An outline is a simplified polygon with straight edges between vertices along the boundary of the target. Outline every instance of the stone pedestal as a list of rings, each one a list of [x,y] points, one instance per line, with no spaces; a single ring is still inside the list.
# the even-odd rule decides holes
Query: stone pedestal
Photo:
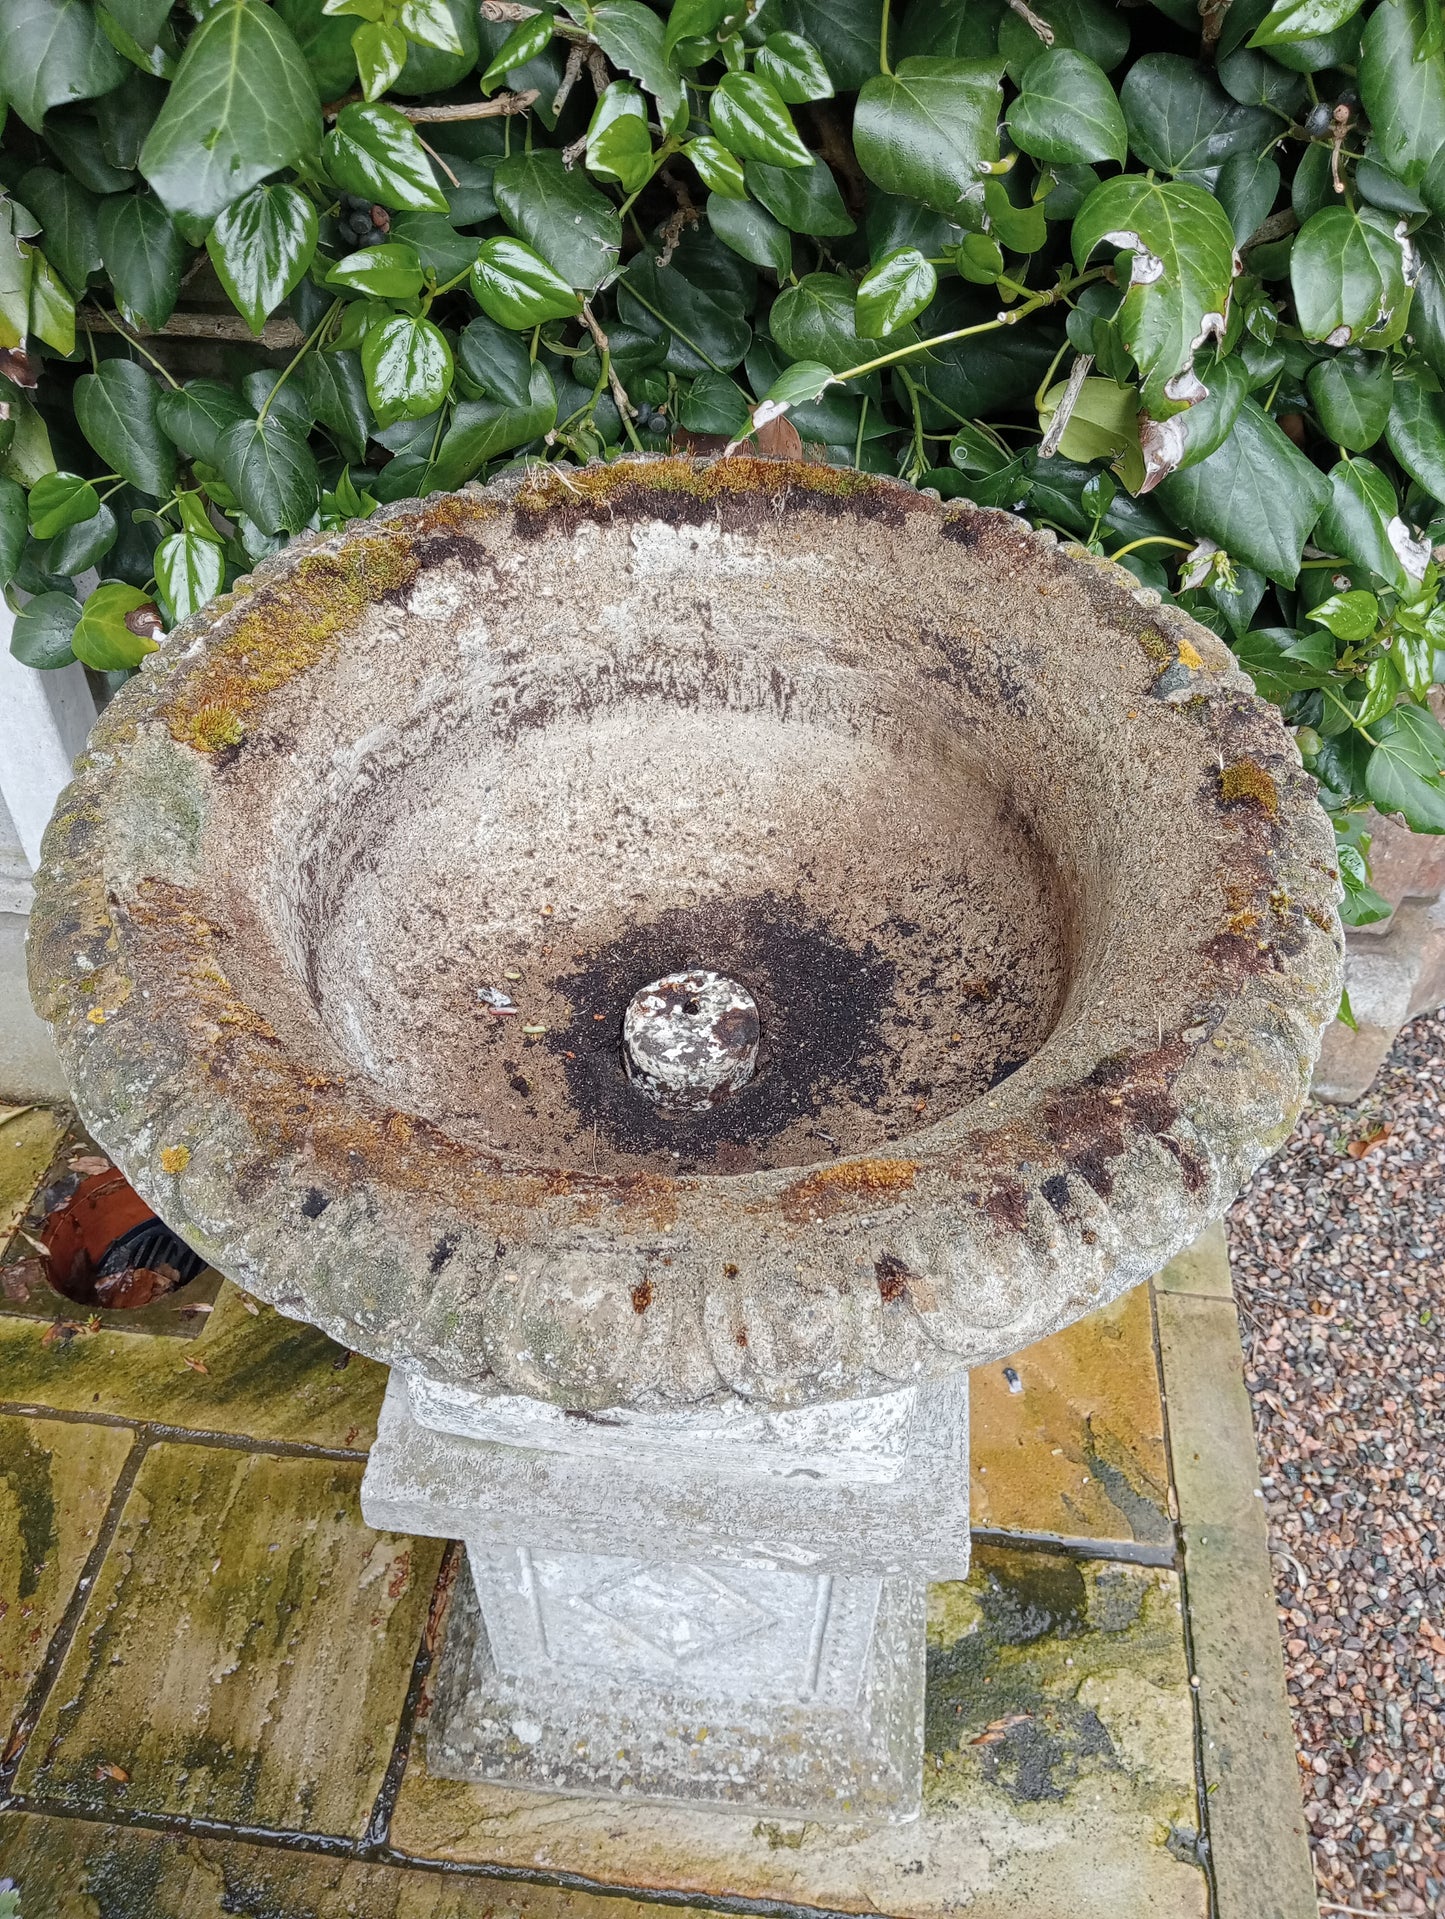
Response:
[[[471,1394],[393,1373],[362,1493],[364,1515],[375,1527],[464,1539],[471,1573],[454,1598],[428,1732],[427,1765],[443,1776],[586,1794],[609,1793],[815,1819],[908,1819],[920,1804],[926,1580],[963,1577],[969,1559],[966,1379],[790,1413],[761,1413],[740,1401],[694,1413],[573,1415],[514,1396]]]

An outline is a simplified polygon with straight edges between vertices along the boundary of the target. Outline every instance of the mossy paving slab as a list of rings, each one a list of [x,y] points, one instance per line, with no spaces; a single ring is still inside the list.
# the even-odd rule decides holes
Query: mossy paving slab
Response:
[[[231,1841],[27,1815],[0,1815],[0,1870],[17,1881],[24,1919],[344,1919],[644,1919],[658,1910],[627,1899],[601,1900],[579,1891],[330,1858]]]
[[[0,1106],[0,1253],[4,1250],[14,1230],[28,1208],[35,1189],[49,1165],[64,1130],[64,1117],[47,1108]]]
[[[360,1519],[360,1465],[163,1443],[145,1457],[70,1649],[18,1770],[17,1789],[68,1811],[180,1813],[243,1824],[355,1836],[363,1830],[387,1764],[440,1560],[441,1544],[374,1532]]]
[[[833,1827],[511,1791],[431,1778],[415,1745],[391,1826],[392,1846],[418,1857],[575,1873],[610,1884],[696,1895],[732,1894],[905,1919],[930,1919],[964,1910],[979,1919],[1206,1919],[1208,1888],[1194,1856],[1196,1810],[1192,1711],[1176,1576],[1167,1571],[984,1546],[967,1581],[932,1588],[924,1811],[918,1822],[890,1827]]]
[[[204,1333],[196,1341],[106,1329],[45,1343],[48,1327],[40,1321],[0,1317],[0,1397],[10,1403],[164,1423],[197,1431],[363,1451],[370,1447],[388,1369],[343,1349],[319,1331],[248,1299],[229,1284],[223,1286]]]
[[[92,1547],[134,1436],[124,1429],[18,1417],[0,1417],[0,1750],[4,1747]]]
[[[976,1526],[1161,1545],[1173,1541],[1167,1506],[1168,1469],[1149,1291],[1146,1284],[1005,1361],[971,1372],[972,1520]],[[1020,1390],[1011,1390],[1004,1367],[1016,1373]]]

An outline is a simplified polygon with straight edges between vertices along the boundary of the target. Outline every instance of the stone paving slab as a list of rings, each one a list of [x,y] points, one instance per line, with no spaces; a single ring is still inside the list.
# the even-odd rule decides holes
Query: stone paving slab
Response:
[[[1007,1361],[1020,1387],[1012,1391],[1003,1362],[971,1372],[972,1522],[975,1526],[1164,1546],[1173,1538],[1168,1512],[1168,1463],[1148,1285],[1144,1285]]]
[[[94,1544],[115,1484],[133,1444],[133,1434],[121,1428],[30,1418],[0,1417],[0,1751],[4,1748]]]
[[[189,1445],[158,1444],[145,1456],[71,1645],[17,1772],[16,1789],[66,1812],[174,1814],[306,1832],[357,1835],[364,1830],[389,1760],[439,1564],[441,1545],[372,1532],[359,1516],[360,1465]]]
[[[634,1919],[657,1918],[657,1908],[626,1899],[605,1899],[563,1888],[406,1869],[222,1840],[68,1820],[0,1815],[0,1871],[16,1879],[26,1919],[246,1919]],[[674,1906],[671,1911],[685,1915],[696,1909]]]
[[[62,1115],[43,1107],[16,1107],[0,1105],[0,1250],[28,1208],[33,1191],[49,1165],[64,1130]]]
[[[11,1404],[169,1424],[195,1431],[364,1452],[372,1441],[388,1370],[337,1345],[319,1331],[247,1299],[228,1283],[221,1290],[204,1333],[194,1340],[105,1329],[45,1343],[49,1328],[41,1321],[0,1316],[0,1399]]]
[[[1176,1576],[1170,1571],[983,1546],[969,1579],[931,1588],[924,1812],[917,1822],[892,1826],[827,1826],[534,1794],[432,1779],[415,1744],[391,1825],[391,1847],[420,1858],[549,1871],[677,1895],[734,1895],[907,1919],[933,1919],[964,1910],[977,1919],[1206,1919],[1209,1893],[1194,1853],[1196,1810],[1193,1715]]]

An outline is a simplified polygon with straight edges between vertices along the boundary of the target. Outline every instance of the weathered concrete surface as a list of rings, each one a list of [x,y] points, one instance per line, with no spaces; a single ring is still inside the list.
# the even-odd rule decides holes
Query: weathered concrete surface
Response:
[[[1009,1359],[976,1369],[971,1375],[971,1519],[974,1526],[1163,1545],[1169,1541],[1168,1470],[1149,1290],[1144,1285]],[[1006,1375],[1005,1364],[1017,1380],[1017,1390]]]
[[[912,1826],[841,1827],[516,1792],[434,1779],[414,1754],[390,1829],[393,1844],[416,1856],[579,1873],[609,1884],[795,1901],[810,1906],[926,1919],[966,1910],[972,1919],[1206,1919],[1205,1876],[1192,1860],[1195,1811],[1192,1714],[1175,1577],[1169,1572],[981,1548],[968,1582],[935,1587],[931,1593],[923,1814]]]
[[[16,1774],[17,1789],[63,1809],[103,1815],[113,1807],[353,1836],[363,1831],[388,1762],[440,1559],[440,1545],[374,1533],[359,1518],[357,1465],[166,1443],[154,1447],[144,1460],[65,1661]]]
[[[0,1252],[29,1207],[34,1190],[47,1169],[65,1130],[61,1115],[42,1106],[0,1106]]]
[[[33,916],[33,981],[95,1133],[166,1218],[233,1276],[361,1350],[464,1385],[497,1384],[575,1408],[674,1404],[729,1392],[780,1406],[875,1392],[1012,1353],[1150,1274],[1216,1214],[1291,1125],[1339,990],[1333,842],[1287,734],[1217,640],[1107,564],[1059,550],[1005,515],[931,500],[875,476],[741,459],[629,462],[398,507],[345,534],[305,537],[173,636],[109,707],[50,833]],[[622,1008],[640,983],[691,957],[728,971],[756,993],[773,1050],[752,1083],[684,1140],[626,1089],[616,1048]],[[516,974],[523,1018],[496,1021],[476,991]]]
[[[1203,1759],[1219,1919],[1317,1919],[1315,1884],[1303,1814],[1258,1468],[1223,1236],[1165,1275],[1157,1291],[1158,1322],[1182,1540],[1194,1667],[1198,1676]]]
[[[560,1888],[409,1870],[223,1840],[69,1820],[0,1814],[0,1868],[21,1886],[25,1919],[182,1919],[360,1919],[655,1919],[657,1907],[621,1898],[602,1899]],[[687,1916],[690,1907],[670,1909]]]
[[[134,1440],[130,1432],[110,1427],[31,1418],[0,1417],[0,1751],[4,1748],[95,1541],[115,1484]]]

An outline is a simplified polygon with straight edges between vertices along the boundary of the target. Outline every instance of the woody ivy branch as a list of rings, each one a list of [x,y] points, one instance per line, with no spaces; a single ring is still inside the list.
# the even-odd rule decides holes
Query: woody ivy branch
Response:
[[[125,674],[178,622],[291,536],[527,461],[575,461],[749,439],[1017,511],[1115,559],[1221,634],[1288,723],[1337,823],[1347,920],[1362,925],[1388,910],[1368,882],[1369,807],[1445,832],[1445,734],[1429,703],[1445,672],[1445,29],[1439,0],[676,0],[269,0],[7,0],[0,57],[0,563],[22,662]],[[174,370],[203,350],[212,370],[187,379]]]

